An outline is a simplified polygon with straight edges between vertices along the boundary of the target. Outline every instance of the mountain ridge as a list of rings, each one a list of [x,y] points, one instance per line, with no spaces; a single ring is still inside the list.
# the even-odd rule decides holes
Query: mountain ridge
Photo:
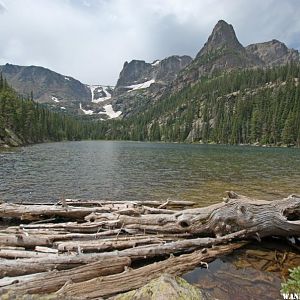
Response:
[[[52,109],[102,120],[109,119],[113,117],[127,118],[144,110],[150,105],[169,95],[175,94],[187,86],[193,85],[206,76],[214,76],[214,74],[231,71],[236,69],[255,68],[265,68],[287,64],[293,62],[299,62],[299,50],[290,49],[283,43],[276,40],[260,43],[251,44],[245,47],[239,42],[232,25],[220,19],[213,29],[206,42],[193,60],[190,56],[173,55],[161,60],[156,60],[150,63],[142,60],[134,60],[124,63],[117,82],[115,88],[102,85],[87,85],[69,76],[62,75],[43,67],[35,66],[20,66],[8,64],[0,67],[0,71],[12,86],[20,93],[27,96],[33,91],[34,100],[40,103],[45,103]]]

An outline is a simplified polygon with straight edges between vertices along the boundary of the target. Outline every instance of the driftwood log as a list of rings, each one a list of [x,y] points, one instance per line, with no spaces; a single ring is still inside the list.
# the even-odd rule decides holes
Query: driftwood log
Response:
[[[193,202],[173,201],[160,202],[156,201],[138,202],[120,201],[116,202],[98,201],[62,200],[56,204],[22,204],[0,203],[0,295],[25,294],[43,294],[56,293],[58,299],[67,298],[91,299],[110,296],[138,288],[165,272],[175,275],[180,275],[221,255],[229,253],[254,239],[258,240],[268,236],[295,237],[295,242],[300,235],[300,197],[293,195],[281,200],[268,201],[251,199],[228,191],[228,196],[220,203],[206,207],[192,208]]]

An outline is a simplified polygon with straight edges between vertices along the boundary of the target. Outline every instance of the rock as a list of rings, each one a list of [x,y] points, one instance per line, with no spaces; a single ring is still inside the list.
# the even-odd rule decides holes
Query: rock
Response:
[[[143,287],[139,289],[122,294],[116,296],[110,299],[117,300],[164,300],[168,299],[177,300],[199,300],[204,299],[200,290],[197,288],[191,285],[182,278],[173,276],[168,274],[163,274],[157,279],[153,280]]]
[[[281,65],[289,63],[293,61],[299,61],[299,52],[296,50],[287,48],[285,44],[277,40],[273,40],[271,41],[262,43],[252,44],[246,47],[246,51],[250,54],[257,56],[263,63],[264,65],[269,66]]]
[[[70,112],[76,113],[80,103],[91,102],[91,91],[86,85],[71,77],[62,75],[46,68],[35,66],[23,66],[7,64],[0,66],[0,71],[7,80],[8,82],[17,92],[26,97],[30,97],[32,91],[33,93],[34,102],[45,103],[52,107],[52,106],[60,110],[60,107],[65,107]]]
[[[4,145],[2,146],[7,147],[9,146],[16,147],[20,146],[24,144],[22,140],[11,130],[7,128],[5,128],[5,130]]]
[[[191,63],[192,58],[188,56],[178,56],[174,55],[166,58],[161,61],[157,60],[152,63],[148,63],[142,60],[133,60],[130,62],[125,62],[113,93],[113,106],[115,110],[121,110],[124,116],[128,116],[141,110],[144,105],[147,106],[150,98],[151,100],[151,104],[157,100],[162,95],[166,88],[177,76],[181,70]]]
[[[119,78],[117,82],[116,88],[121,87],[128,86],[141,83],[148,81],[152,79],[152,68],[153,68],[150,63],[146,63],[145,61],[141,60],[133,60],[129,63],[125,61],[123,68],[120,73]]]
[[[229,71],[235,69],[240,69],[256,67],[263,67],[276,66],[293,62],[299,62],[299,51],[292,49],[288,49],[286,45],[276,40],[270,42],[254,44],[250,45],[245,48],[238,40],[232,26],[221,19],[215,26],[207,41],[191,63],[181,72],[177,79],[173,82],[170,91],[172,95],[186,86],[191,85],[195,83],[204,76],[208,76],[220,72]]]
[[[227,23],[223,20],[220,20],[215,26],[212,32],[207,41],[196,57],[196,59],[198,59],[203,56],[221,49],[234,49],[237,51],[245,51],[244,47],[241,45],[237,38],[234,30],[232,25]]]

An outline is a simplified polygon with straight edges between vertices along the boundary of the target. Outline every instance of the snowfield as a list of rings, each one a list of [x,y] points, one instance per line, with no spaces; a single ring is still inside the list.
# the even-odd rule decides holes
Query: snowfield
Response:
[[[150,80],[143,83],[127,86],[125,87],[131,89],[131,90],[127,92],[129,92],[134,90],[143,89],[150,87],[151,84],[155,83],[155,80],[153,79]]]
[[[119,111],[115,112],[113,109],[112,105],[106,105],[103,107],[105,110],[105,112],[101,112],[98,114],[107,114],[109,117],[111,119],[119,117],[122,113],[123,112]]]
[[[161,60],[157,60],[155,61],[150,65],[155,66],[159,65],[160,61]]]
[[[56,97],[52,96],[51,99],[55,102],[57,103],[60,102]]]
[[[107,91],[108,87],[103,86],[99,85],[90,85],[89,87],[91,91],[92,97],[91,102],[96,103],[102,102],[107,100],[111,99],[111,94]],[[95,98],[95,90],[99,88],[101,88],[101,89],[106,95],[105,97]]]

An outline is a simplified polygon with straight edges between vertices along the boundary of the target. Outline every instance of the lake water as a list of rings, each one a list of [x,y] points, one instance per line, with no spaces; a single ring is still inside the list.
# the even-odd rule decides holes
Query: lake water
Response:
[[[154,200],[181,199],[197,201],[199,205],[218,202],[223,198],[225,190],[232,190],[245,195],[267,199],[272,199],[284,197],[291,193],[300,194],[300,149],[276,148],[264,148],[239,146],[173,144],[129,142],[91,141],[48,143],[21,148],[11,151],[0,151],[0,200],[17,201],[56,202],[60,197],[90,199],[129,200]]]

